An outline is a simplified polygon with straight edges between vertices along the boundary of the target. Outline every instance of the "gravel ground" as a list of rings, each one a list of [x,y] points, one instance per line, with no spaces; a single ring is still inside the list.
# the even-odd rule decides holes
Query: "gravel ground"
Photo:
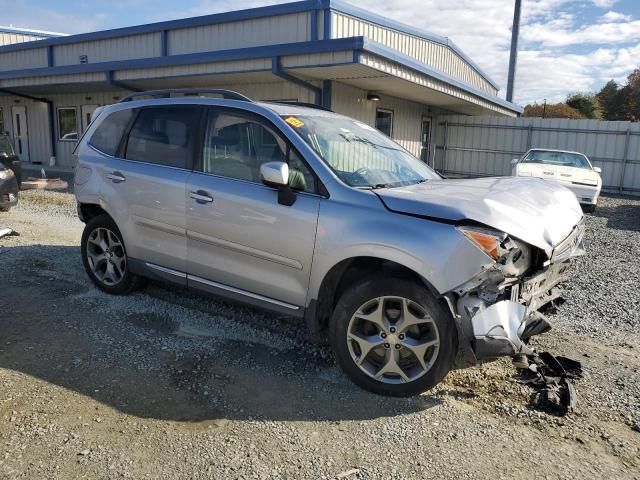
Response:
[[[70,193],[24,192],[18,207],[0,217],[0,224],[15,228],[21,235],[0,239],[0,390],[0,478],[348,478],[456,478],[640,478],[640,294],[640,199],[602,198],[597,214],[587,216],[587,256],[577,260],[572,281],[566,286],[566,302],[551,314],[555,329],[535,340],[538,347],[583,361],[585,376],[576,382],[580,398],[577,411],[561,419],[536,410],[529,403],[532,391],[514,381],[514,371],[507,359],[453,373],[437,389],[412,399],[388,399],[358,390],[337,370],[327,349],[307,343],[299,322],[152,284],[130,297],[111,297],[93,289],[82,268],[78,246],[82,228]]]

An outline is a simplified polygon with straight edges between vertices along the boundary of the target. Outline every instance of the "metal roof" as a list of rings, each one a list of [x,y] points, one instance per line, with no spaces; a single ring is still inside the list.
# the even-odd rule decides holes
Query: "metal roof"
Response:
[[[4,26],[0,25],[0,32],[5,33],[9,33],[27,35],[34,36],[51,38],[56,37],[67,36],[67,34],[62,33],[45,31],[32,29],[26,29],[17,27],[9,26]]]

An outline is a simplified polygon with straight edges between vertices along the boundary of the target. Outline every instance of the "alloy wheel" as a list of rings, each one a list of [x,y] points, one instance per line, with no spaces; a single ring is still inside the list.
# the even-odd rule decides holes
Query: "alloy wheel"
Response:
[[[347,345],[353,361],[364,373],[380,382],[390,384],[409,383],[425,375],[436,361],[440,347],[440,339],[438,329],[433,319],[421,305],[407,298],[391,296],[385,296],[369,300],[359,307],[350,320],[347,331]]]
[[[93,230],[88,237],[86,250],[87,258],[91,270],[96,278],[105,285],[110,286],[114,286],[121,282],[124,277],[126,270],[126,254],[122,243],[117,234],[107,228],[100,227]]]

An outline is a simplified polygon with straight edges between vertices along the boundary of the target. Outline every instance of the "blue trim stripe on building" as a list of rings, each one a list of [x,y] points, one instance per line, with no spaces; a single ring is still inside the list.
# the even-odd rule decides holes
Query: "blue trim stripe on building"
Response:
[[[8,79],[100,72],[117,70],[150,68],[209,63],[223,61],[232,61],[279,56],[348,51],[362,48],[364,44],[364,37],[353,37],[341,39],[323,40],[313,42],[299,42],[267,46],[251,47],[229,50],[172,55],[161,57],[152,57],[129,60],[125,60],[51,67],[43,67],[0,72],[0,80]]]
[[[323,96],[323,91],[321,88],[317,87],[311,83],[298,78],[286,72],[281,65],[281,61],[279,56],[272,56],[272,73],[278,77],[307,89],[313,92],[315,97],[315,104],[321,105]]]
[[[140,34],[162,32],[168,30],[231,22],[273,16],[292,14],[306,12],[311,12],[312,41],[317,30],[318,17],[313,14],[319,10],[323,11],[323,39],[329,39],[331,35],[331,10],[339,12],[385,27],[447,46],[457,54],[495,88],[499,90],[499,85],[488,76],[479,66],[448,38],[426,32],[372,13],[349,4],[341,0],[304,0],[301,1],[209,15],[134,26],[88,33],[65,36],[1,46],[0,53],[5,52],[37,48],[52,45],[60,45],[85,41],[100,40]],[[312,28],[315,21],[316,29]]]
[[[83,64],[55,67],[48,67],[0,72],[0,80],[18,78],[63,75],[81,73],[107,72],[117,70],[151,68],[219,62],[284,56],[345,51],[354,51],[353,63],[359,63],[361,51],[371,53],[452,85],[473,95],[516,112],[521,112],[522,108],[422,63],[391,48],[363,37],[346,38],[293,43],[259,47],[251,47],[231,50],[175,55],[89,64]]]

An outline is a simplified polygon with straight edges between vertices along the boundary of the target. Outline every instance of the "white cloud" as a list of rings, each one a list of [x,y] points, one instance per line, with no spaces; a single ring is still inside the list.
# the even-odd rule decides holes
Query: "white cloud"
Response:
[[[600,22],[627,22],[632,20],[632,16],[623,14],[619,12],[612,11],[608,11],[607,13],[600,17]]]
[[[596,6],[602,8],[609,8],[614,5],[617,1],[618,0],[592,0],[592,3]]]
[[[587,44],[604,45],[633,42],[640,39],[640,20],[631,20],[624,22],[612,22],[587,25],[575,28],[563,21],[557,22],[536,23],[524,26],[522,30],[522,38],[526,41],[541,44],[546,47],[562,47]]]

